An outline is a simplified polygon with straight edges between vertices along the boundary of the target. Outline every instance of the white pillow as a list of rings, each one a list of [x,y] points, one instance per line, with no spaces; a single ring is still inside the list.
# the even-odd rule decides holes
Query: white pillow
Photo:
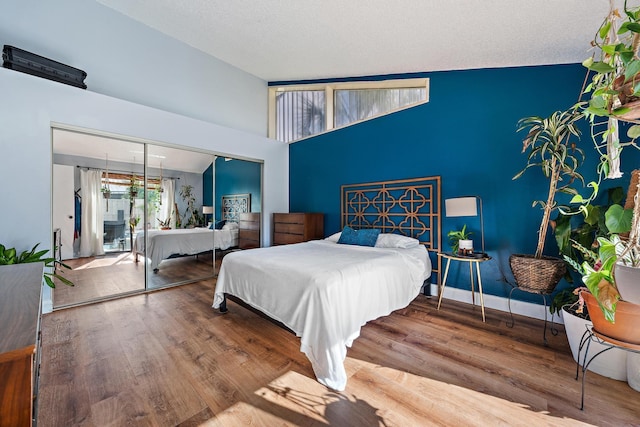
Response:
[[[337,243],[341,235],[341,232],[338,232],[334,234],[325,238],[325,240],[330,241],[336,243]]]
[[[238,223],[234,222],[227,222],[223,225],[222,229],[227,230],[234,229],[238,229],[239,226]]]
[[[419,242],[417,239],[397,234],[387,233],[381,233],[378,237],[376,242],[375,247],[382,248],[402,248],[407,249],[419,246]]]

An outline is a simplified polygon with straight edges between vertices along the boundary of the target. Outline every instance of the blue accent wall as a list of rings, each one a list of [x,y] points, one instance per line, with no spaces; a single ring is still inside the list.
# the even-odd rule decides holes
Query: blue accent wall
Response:
[[[215,192],[216,198],[215,219],[219,220],[221,217],[221,198],[224,195],[237,194],[243,194],[247,193],[251,194],[251,212],[261,212],[261,163],[235,159],[227,161],[222,157],[217,157],[215,165]]]
[[[532,207],[532,200],[546,199],[548,182],[539,170],[531,170],[515,182],[511,178],[525,166],[526,156],[521,153],[523,133],[516,133],[518,119],[527,116],[547,116],[554,111],[567,109],[577,102],[585,75],[585,69],[579,64],[566,65],[454,71],[414,74],[409,77],[430,77],[429,103],[297,142],[290,145],[290,212],[323,212],[325,216],[325,234],[329,235],[340,230],[340,185],[437,175],[442,176],[442,199],[468,195],[479,195],[484,203],[485,245],[492,260],[482,265],[484,293],[507,297],[511,288],[506,281],[514,282],[507,262],[511,253],[534,253],[542,214],[540,207]],[[472,218],[443,218],[443,250],[450,251],[446,233],[465,224],[474,232],[474,246],[479,248],[479,220]],[[595,178],[596,155],[586,122],[579,143],[589,157],[582,170],[587,181]],[[468,270],[452,266],[448,283],[468,287]],[[638,153],[629,148],[622,163],[623,171],[629,172],[640,165]],[[558,255],[557,247],[551,235],[546,241],[545,254]],[[515,292],[514,298],[541,303],[539,296]],[[628,173],[623,179],[606,182],[603,187],[628,186]]]

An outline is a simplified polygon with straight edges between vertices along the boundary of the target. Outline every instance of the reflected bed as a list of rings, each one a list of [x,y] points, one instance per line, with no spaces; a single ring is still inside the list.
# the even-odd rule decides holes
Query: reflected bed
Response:
[[[236,227],[228,227],[222,230],[205,228],[158,230],[149,230],[147,256],[150,261],[150,265],[154,272],[158,270],[162,260],[177,256],[195,255],[217,249],[224,250],[238,245],[238,229],[236,224]],[[138,262],[138,255],[144,256],[144,232],[140,232],[136,234],[134,247],[135,261]]]

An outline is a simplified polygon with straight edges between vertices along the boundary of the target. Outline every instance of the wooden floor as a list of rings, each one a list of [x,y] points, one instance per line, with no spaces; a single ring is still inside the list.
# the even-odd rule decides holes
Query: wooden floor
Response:
[[[408,426],[441,425],[445,426],[640,425],[640,394],[624,383],[588,373],[584,411],[580,411],[580,382],[575,380],[575,366],[562,329],[557,337],[549,335],[549,348],[542,345],[542,321],[517,316],[514,328],[506,328],[507,314],[487,309],[487,322],[482,324],[479,310],[467,304],[444,300],[440,311],[435,310],[437,301],[420,296],[407,308],[367,324],[349,352],[345,364],[349,378],[345,392],[335,393],[316,382],[309,362],[299,350],[299,339],[248,310],[229,302],[230,313],[223,315],[212,309],[213,279],[147,294],[54,312],[43,317],[43,342],[38,421],[38,426],[245,426]]]
[[[74,283],[73,287],[67,286],[57,280],[53,295],[54,308],[69,306],[137,291],[143,291],[145,287],[145,265],[142,257],[135,263],[133,253],[127,252],[109,253],[103,256],[79,258],[63,261],[73,269],[69,270],[63,269],[62,274]],[[148,271],[149,289],[156,289],[168,286],[174,283],[196,280],[213,276],[214,272],[211,253],[195,256],[188,256],[163,260],[160,264],[157,272]]]

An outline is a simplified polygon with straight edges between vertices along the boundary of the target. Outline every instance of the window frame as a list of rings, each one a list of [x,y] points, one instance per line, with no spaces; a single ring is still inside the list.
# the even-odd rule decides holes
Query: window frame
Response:
[[[337,82],[301,84],[279,85],[269,86],[268,95],[268,137],[276,140],[276,96],[279,92],[290,91],[311,91],[324,90],[326,103],[325,108],[325,124],[326,130],[322,132],[299,139],[287,142],[289,144],[300,141],[350,126],[400,111],[410,108],[425,104],[429,102],[429,78],[409,78],[401,79]],[[412,88],[425,88],[425,99],[421,102],[398,108],[338,127],[334,125],[335,121],[334,112],[335,104],[334,91],[339,90],[382,89],[410,89]]]

